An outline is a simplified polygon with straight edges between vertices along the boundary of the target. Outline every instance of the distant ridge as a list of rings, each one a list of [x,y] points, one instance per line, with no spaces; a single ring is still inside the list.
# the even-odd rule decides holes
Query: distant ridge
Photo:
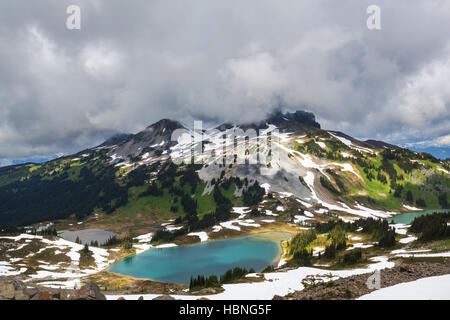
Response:
[[[387,143],[382,141],[369,139],[364,141],[365,143],[375,148],[384,149],[382,148],[397,149],[401,149],[401,147],[391,144]]]

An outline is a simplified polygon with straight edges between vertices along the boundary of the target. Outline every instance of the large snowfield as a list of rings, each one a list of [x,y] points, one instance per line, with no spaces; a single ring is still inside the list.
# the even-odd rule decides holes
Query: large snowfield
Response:
[[[444,275],[442,276],[438,276],[425,278],[410,282],[403,283],[374,291],[369,294],[360,297],[358,300],[450,300],[450,275]]]

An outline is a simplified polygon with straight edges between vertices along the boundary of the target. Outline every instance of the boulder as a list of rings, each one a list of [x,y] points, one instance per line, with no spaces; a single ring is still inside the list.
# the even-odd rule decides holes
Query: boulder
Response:
[[[101,293],[99,288],[96,284],[92,283],[89,283],[74,292],[70,297],[71,300],[106,300],[106,297]]]
[[[74,292],[71,290],[59,290],[36,286],[29,287],[21,281],[18,280],[12,277],[0,277],[0,300],[106,300],[106,298],[95,284],[91,283],[84,286],[80,289]]]
[[[175,300],[175,298],[169,295],[160,295],[162,296],[158,296],[152,299],[153,300]]]
[[[401,272],[405,272],[412,273],[412,272],[408,266],[404,265],[400,265],[399,270]]]
[[[15,294],[15,285],[14,280],[13,280],[6,278],[0,278],[0,299],[3,300],[7,299],[5,300],[13,299]]]
[[[216,294],[221,291],[220,290],[219,288],[213,288],[209,287],[211,288],[204,288],[198,291],[198,293],[202,295]]]
[[[39,301],[46,300],[51,300],[51,293],[48,291],[43,291],[38,293],[31,298],[31,300],[41,300]]]
[[[12,278],[4,277],[0,277],[0,300],[30,300],[30,294],[27,290],[27,288],[22,282]]]
[[[14,300],[30,300],[33,295],[30,290],[24,289],[19,289],[21,290],[16,290],[15,293]]]

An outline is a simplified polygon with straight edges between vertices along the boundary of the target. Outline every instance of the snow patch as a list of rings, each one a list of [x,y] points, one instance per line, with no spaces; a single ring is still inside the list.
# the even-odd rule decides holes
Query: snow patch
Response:
[[[399,242],[403,244],[406,244],[414,241],[417,240],[417,237],[413,236],[408,236],[408,237],[400,239]]]
[[[274,213],[270,210],[266,210],[265,213],[265,215],[272,216],[277,216],[279,215]]]
[[[195,236],[199,237],[201,242],[204,242],[208,240],[208,236],[206,232],[192,232],[187,234],[189,236]]]
[[[139,243],[145,243],[150,242],[154,234],[153,232],[151,233],[144,234],[136,237],[134,238],[137,239]]]
[[[301,200],[300,199],[296,199],[296,201],[300,203],[307,208],[313,207],[311,206],[313,205],[309,203]]]
[[[407,204],[403,204],[403,207],[408,210],[413,211],[422,211],[422,209],[406,205]]]

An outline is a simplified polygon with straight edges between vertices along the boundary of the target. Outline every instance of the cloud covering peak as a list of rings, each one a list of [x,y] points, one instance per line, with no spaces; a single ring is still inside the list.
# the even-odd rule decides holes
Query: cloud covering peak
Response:
[[[7,0],[0,3],[0,159],[11,159],[71,152],[97,144],[115,132],[135,132],[162,118],[171,118],[188,122],[194,118],[215,122],[245,122],[259,120],[282,103],[287,110],[303,109],[314,112],[323,128],[339,130],[360,137],[382,139],[395,143],[422,140],[436,140],[449,135],[450,119],[450,36],[450,2],[443,0],[392,1],[380,0],[382,29],[370,31],[366,26],[368,1],[352,0],[338,3],[332,0],[312,1],[284,0],[280,1],[254,0],[240,2],[196,0],[190,1],[121,1],[117,0],[43,1]],[[65,25],[66,9],[71,4],[80,5],[82,19],[81,30],[68,30]]]

